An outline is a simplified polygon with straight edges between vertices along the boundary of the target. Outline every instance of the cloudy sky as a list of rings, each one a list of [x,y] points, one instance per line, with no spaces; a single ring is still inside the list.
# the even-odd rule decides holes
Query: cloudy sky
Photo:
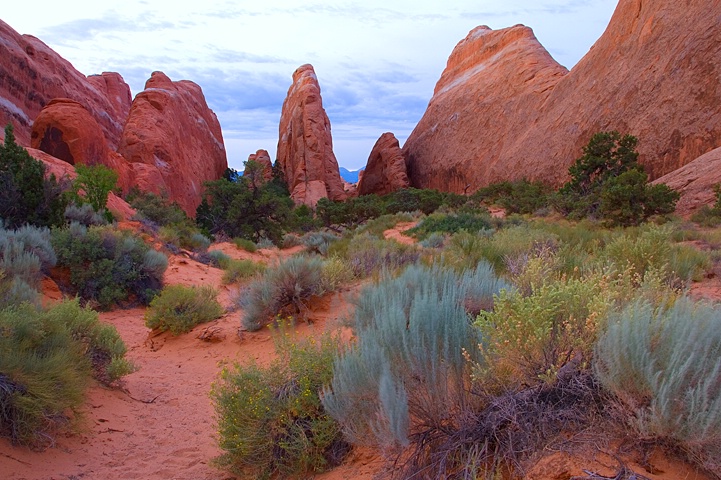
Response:
[[[201,85],[208,103],[220,118],[230,166],[241,170],[247,155],[263,147],[275,156],[281,107],[296,67],[306,63],[313,64],[319,79],[324,105],[331,121],[335,153],[341,166],[354,170],[364,166],[373,144],[384,131],[394,132],[402,144],[421,117],[454,46],[478,25],[502,28],[521,23],[533,28],[539,40],[560,63],[571,69],[604,31],[618,0],[366,0],[360,1],[222,0],[34,0],[28,4],[22,1],[4,2],[0,17],[19,32],[37,36],[86,75],[106,71],[118,71],[130,85],[133,95],[141,91],[152,70],[162,70],[174,80],[189,79]]]

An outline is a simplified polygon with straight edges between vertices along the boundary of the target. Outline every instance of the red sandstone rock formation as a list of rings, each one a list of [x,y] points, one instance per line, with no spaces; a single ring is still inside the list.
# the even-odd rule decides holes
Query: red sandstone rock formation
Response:
[[[409,181],[406,170],[405,161],[397,139],[391,132],[383,133],[375,144],[368,159],[367,165],[358,183],[358,195],[376,194],[381,195],[387,194],[400,189],[409,187]]]
[[[333,200],[341,200],[346,198],[337,161],[333,152],[330,122],[323,107],[317,78],[312,65],[303,65],[294,72],[293,81],[282,107],[279,131],[279,140],[277,152],[277,161],[283,173],[294,201],[299,204],[315,205],[319,199],[327,197]]]
[[[204,182],[221,178],[227,168],[227,160],[220,126],[216,116],[207,105],[201,89],[197,84],[185,80],[173,82],[163,72],[154,72],[145,85],[145,90],[135,97],[123,133],[118,151],[131,165],[137,185],[140,189],[158,194],[167,193],[171,201],[176,201],[189,215],[194,216],[196,208],[200,203]]]
[[[41,41],[32,36],[19,34],[8,25],[0,20],[0,126],[12,122],[15,128],[15,135],[19,144],[29,145],[32,123],[41,110],[54,98],[70,98],[82,104],[95,119],[102,129],[110,148],[115,148],[118,144],[125,117],[120,109],[115,108],[117,92],[129,92],[129,88],[118,74],[113,74],[112,88],[108,87],[107,93],[111,95],[110,99],[106,96],[106,92],[93,86],[97,81],[89,82],[85,76]]]
[[[721,148],[717,148],[703,155],[682,167],[658,179],[652,183],[664,183],[678,191],[681,195],[676,207],[676,212],[681,215],[689,215],[703,205],[712,205],[715,201],[713,186],[721,182]]]
[[[88,82],[105,96],[109,101],[113,109],[113,118],[121,119],[123,124],[129,113],[132,102],[132,95],[129,87],[120,74],[113,72],[104,72],[99,75],[91,75],[87,77]]]
[[[467,184],[474,190],[490,182],[524,177],[559,184],[566,180],[568,167],[581,153],[581,149],[595,132],[613,129],[639,137],[639,159],[653,179],[684,165],[705,152],[721,145],[721,34],[717,11],[721,10],[720,0],[657,0],[621,0],[606,31],[581,61],[567,74],[536,41],[529,29],[519,26],[495,32],[480,26],[454,49],[424,116],[405,144],[403,149],[412,185],[462,192]]]
[[[269,152],[263,149],[259,149],[255,154],[250,154],[247,161],[253,161],[261,165],[262,169],[262,175],[263,181],[267,182],[273,179],[273,167]]]

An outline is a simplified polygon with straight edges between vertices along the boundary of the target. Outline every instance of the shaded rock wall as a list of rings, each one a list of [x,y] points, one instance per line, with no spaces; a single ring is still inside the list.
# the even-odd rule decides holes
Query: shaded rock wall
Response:
[[[384,195],[400,189],[409,187],[409,181],[406,170],[405,161],[397,139],[392,133],[386,131],[375,144],[368,159],[367,165],[362,175],[359,179],[357,190],[359,195],[375,194]]]

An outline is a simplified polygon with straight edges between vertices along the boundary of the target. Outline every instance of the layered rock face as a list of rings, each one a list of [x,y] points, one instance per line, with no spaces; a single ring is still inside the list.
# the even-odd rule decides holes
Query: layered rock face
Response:
[[[8,25],[0,20],[0,125],[4,126],[8,123],[13,123],[18,144],[29,145],[32,123],[41,110],[54,98],[67,98],[77,101],[90,113],[102,130],[110,147],[114,149],[118,145],[126,115],[112,105],[115,101],[106,96],[106,92],[93,86],[82,73],[78,72],[73,66],[42,42],[33,36],[19,34]],[[119,92],[123,96],[131,92],[119,74],[113,74],[113,91]]]
[[[118,151],[131,165],[136,183],[140,189],[158,194],[168,194],[170,199],[176,201],[190,215],[194,216],[196,208],[200,204],[204,181],[220,179],[227,168],[227,160],[220,125],[214,113],[208,107],[201,89],[197,84],[189,81],[171,81],[163,72],[154,72],[146,83],[145,90],[135,96],[122,136]]]
[[[333,200],[341,200],[346,198],[337,161],[333,152],[330,122],[323,107],[317,78],[312,65],[303,65],[294,72],[293,81],[282,107],[279,131],[279,141],[277,151],[277,161],[296,204],[305,204],[314,206],[320,198],[329,198]]]
[[[365,170],[359,180],[357,190],[359,195],[377,194],[382,195],[401,189],[409,187],[410,183],[406,171],[405,161],[397,139],[393,133],[385,132],[376,142],[369,157]]]
[[[657,178],[680,167],[721,144],[721,35],[719,1],[690,0],[683,2],[672,0],[621,0],[606,31],[588,53],[570,73],[554,61],[535,39],[529,29],[520,26],[494,31],[479,26],[454,49],[424,116],[404,146],[404,153],[412,185],[462,192],[467,184],[472,192],[481,186],[501,180],[526,178],[559,184],[566,180],[568,167],[581,155],[581,149],[597,131],[615,130],[637,136],[639,156],[651,178]]]
[[[715,200],[713,186],[721,182],[721,148],[716,148],[678,169],[657,179],[654,183],[663,183],[682,194],[676,206],[676,212],[681,215],[688,215],[703,205],[713,204]]]

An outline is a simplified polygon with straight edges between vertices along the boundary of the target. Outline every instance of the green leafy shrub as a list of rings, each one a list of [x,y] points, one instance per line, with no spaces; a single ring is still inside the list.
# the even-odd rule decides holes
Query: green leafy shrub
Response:
[[[664,185],[647,185],[647,177],[638,161],[638,154],[636,150],[637,139],[630,135],[621,136],[617,131],[612,132],[600,132],[594,135],[583,149],[584,154],[569,168],[570,179],[558,192],[553,203],[558,210],[574,218],[592,217],[606,219],[611,225],[637,225],[653,215],[671,213],[680,195]]]
[[[136,218],[142,221],[149,221],[159,226],[188,223],[189,219],[180,206],[176,202],[170,203],[166,196],[161,196],[148,192],[144,192],[134,189],[128,195],[127,200],[132,207],[137,211]]]
[[[492,227],[490,216],[482,214],[458,213],[460,214],[434,214],[425,218],[415,227],[409,230],[408,233],[422,240],[432,233],[443,233],[452,234],[463,230],[471,233],[491,229]]]
[[[125,346],[113,327],[99,323],[97,313],[80,307],[76,299],[57,305],[46,311],[39,310],[29,304],[19,305],[0,310],[0,415],[0,434],[10,438],[13,442],[36,447],[43,447],[52,443],[54,434],[70,425],[83,401],[84,390],[91,375],[104,382],[109,383],[132,371],[134,367],[124,358]]]
[[[243,478],[299,478],[318,473],[340,464],[350,447],[343,441],[339,425],[326,413],[319,399],[318,392],[330,379],[339,339],[325,335],[317,341],[311,340],[296,341],[286,336],[276,343],[278,358],[267,368],[252,363],[223,369],[219,379],[213,386],[211,393],[218,423],[220,448],[225,452],[216,462]]]
[[[605,332],[597,344],[594,359],[594,370],[598,378],[632,413],[631,425],[642,438],[672,442],[699,459],[709,471],[717,471],[721,464],[721,365],[721,314],[717,308],[704,304],[697,304],[686,298],[681,298],[668,308],[657,307],[648,302],[637,302],[612,317]]]
[[[113,217],[111,213],[106,210],[106,206],[109,193],[115,190],[118,178],[117,172],[103,165],[89,165],[77,164],[75,168],[77,176],[73,183],[71,194],[73,201],[77,204],[89,203],[97,213],[103,212],[108,221],[113,221]]]
[[[225,270],[222,280],[223,284],[230,284],[238,282],[245,279],[250,278],[264,271],[266,267],[263,263],[259,263],[248,260],[240,260],[230,259],[226,266],[221,267]]]
[[[324,294],[322,273],[323,261],[316,257],[295,256],[290,258],[275,266],[267,268],[263,276],[252,281],[242,298],[240,303],[243,310],[242,323],[245,328],[251,331],[258,330],[271,321],[276,315],[287,316],[303,316],[307,308],[306,302],[312,297]]]
[[[5,129],[5,137],[4,144],[0,146],[0,216],[7,228],[16,228],[26,224],[49,227],[64,224],[63,215],[67,202],[63,193],[63,185],[58,183],[54,175],[45,178],[46,168],[43,162],[35,159],[22,147],[16,144],[12,126],[8,124]]]
[[[413,445],[412,456],[408,463],[415,473],[427,468],[424,475],[441,479],[445,470],[430,469],[432,452],[460,430],[475,406],[475,397],[469,390],[469,360],[481,361],[478,345],[483,341],[478,331],[469,324],[468,311],[481,307],[492,308],[492,297],[507,284],[496,278],[490,266],[481,263],[475,270],[460,274],[435,266],[431,268],[410,266],[396,279],[388,279],[363,291],[358,299],[354,325],[357,341],[334,362],[332,383],[323,390],[322,400],[327,412],[342,425],[344,434],[352,443],[379,446],[385,450]],[[457,462],[447,466],[463,468],[472,445],[445,453]]]
[[[152,251],[141,239],[126,231],[117,230],[111,227],[87,227],[74,223],[67,228],[57,229],[52,232],[52,243],[57,255],[59,267],[68,268],[70,275],[70,285],[64,286],[85,300],[97,302],[101,308],[107,308],[115,304],[132,298],[146,305],[162,287],[162,276],[167,266],[167,258],[158,252]]]
[[[489,204],[496,204],[504,208],[507,214],[517,213],[524,214],[532,214],[541,209],[549,206],[549,200],[550,188],[546,185],[540,182],[532,182],[526,179],[501,182],[480,188],[472,196],[473,199],[485,202]]]
[[[188,287],[180,285],[171,285],[165,287],[158,296],[153,299],[145,315],[145,323],[148,328],[164,331],[168,330],[174,335],[188,332],[198,324],[205,323],[218,318],[224,313],[222,306],[216,301],[217,291],[209,286],[196,287],[194,286]]]
[[[252,241],[245,238],[236,237],[232,240],[235,245],[240,249],[248,252],[253,253],[257,251],[257,247],[256,243]]]

